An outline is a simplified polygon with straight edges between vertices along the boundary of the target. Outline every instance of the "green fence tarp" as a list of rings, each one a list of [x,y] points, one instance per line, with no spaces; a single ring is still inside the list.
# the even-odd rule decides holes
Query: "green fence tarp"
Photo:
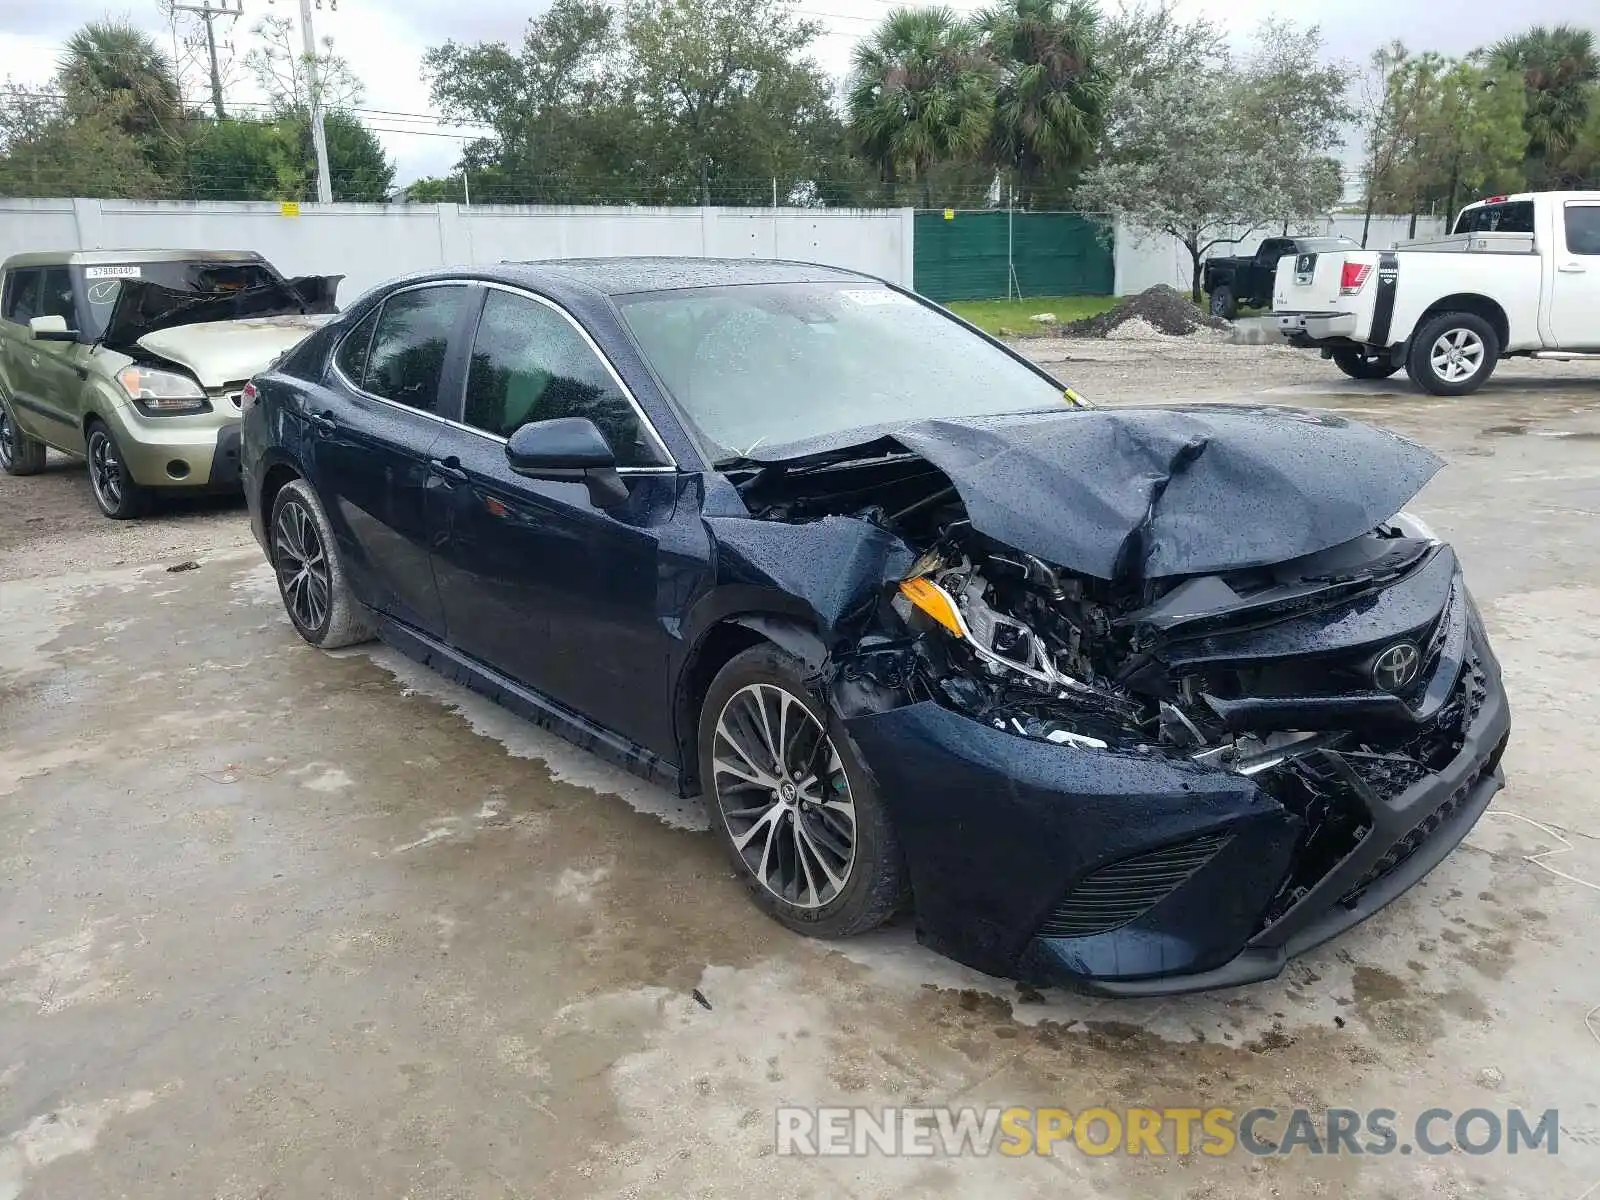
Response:
[[[916,213],[914,232],[914,290],[938,301],[1001,299],[1008,295],[1008,244],[1017,275],[1010,292],[1024,296],[1108,295],[1114,291],[1114,255],[1109,232],[1099,220],[1079,214],[993,211],[956,211],[949,220],[944,211]],[[1015,221],[1008,234],[1008,221]]]

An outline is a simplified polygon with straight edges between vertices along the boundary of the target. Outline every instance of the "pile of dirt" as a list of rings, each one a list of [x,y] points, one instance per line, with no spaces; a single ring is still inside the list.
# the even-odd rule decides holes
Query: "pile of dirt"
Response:
[[[1227,330],[1229,322],[1204,313],[1183,293],[1167,285],[1156,285],[1123,301],[1107,312],[1062,325],[1060,331],[1063,336],[1106,338],[1130,322],[1139,322],[1133,327],[1143,333],[1143,325],[1158,334],[1176,337],[1191,336],[1203,330]]]

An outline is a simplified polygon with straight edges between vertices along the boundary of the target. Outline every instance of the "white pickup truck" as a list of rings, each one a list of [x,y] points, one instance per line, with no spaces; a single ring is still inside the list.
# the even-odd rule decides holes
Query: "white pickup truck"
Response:
[[[1292,345],[1318,349],[1350,377],[1384,379],[1404,367],[1417,385],[1437,395],[1464,395],[1482,386],[1505,356],[1600,360],[1600,191],[1539,193],[1495,197],[1464,207],[1449,236],[1403,244],[1391,251],[1353,250],[1285,257],[1278,265],[1272,308],[1276,324]]]

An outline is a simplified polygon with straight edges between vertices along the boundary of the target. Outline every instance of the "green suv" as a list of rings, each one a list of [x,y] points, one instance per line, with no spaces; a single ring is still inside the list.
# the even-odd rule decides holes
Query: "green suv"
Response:
[[[238,490],[241,395],[246,381],[330,318],[338,276],[286,280],[257,253],[204,251],[96,251],[23,254],[9,258],[0,269],[0,470],[25,476],[43,469],[47,446],[88,460],[93,494],[104,515],[119,519],[137,516],[159,493]]]

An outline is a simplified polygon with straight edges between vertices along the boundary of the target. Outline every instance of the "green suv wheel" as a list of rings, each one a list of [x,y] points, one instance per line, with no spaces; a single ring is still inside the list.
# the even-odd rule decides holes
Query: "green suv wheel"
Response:
[[[36,474],[44,468],[46,456],[46,448],[44,444],[28,437],[17,428],[6,405],[0,401],[0,469],[9,475],[22,476]]]
[[[133,480],[126,467],[124,458],[110,429],[102,422],[95,420],[89,423],[87,434],[87,455],[91,488],[97,504],[104,515],[113,519],[130,519],[140,515],[148,508],[149,492]]]

